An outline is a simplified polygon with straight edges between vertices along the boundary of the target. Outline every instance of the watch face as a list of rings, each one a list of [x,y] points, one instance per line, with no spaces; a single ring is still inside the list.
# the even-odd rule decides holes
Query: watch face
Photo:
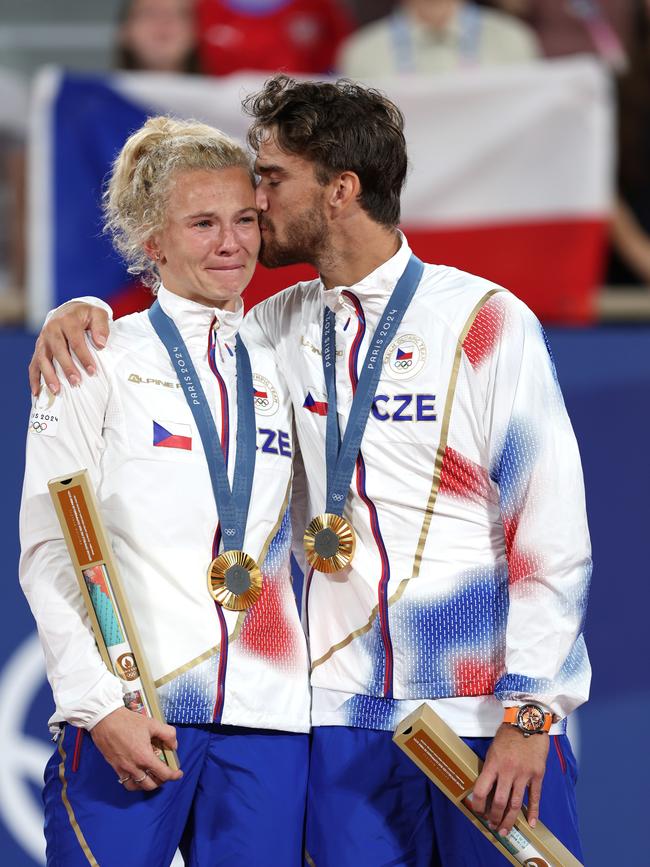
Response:
[[[526,732],[537,732],[543,729],[545,720],[544,713],[537,705],[529,704],[522,706],[519,710],[517,720],[519,727]]]

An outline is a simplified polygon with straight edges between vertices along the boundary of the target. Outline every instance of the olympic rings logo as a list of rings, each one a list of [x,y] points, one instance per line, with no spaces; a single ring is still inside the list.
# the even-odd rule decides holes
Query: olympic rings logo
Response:
[[[404,380],[412,379],[424,369],[427,358],[427,348],[423,339],[417,333],[404,333],[394,339],[387,349],[383,364],[388,375],[397,379]]]
[[[254,406],[256,413],[262,416],[272,416],[277,412],[280,406],[278,394],[276,389],[271,381],[260,374],[256,373],[253,376],[254,402]]]
[[[34,421],[31,425],[31,429],[38,433],[43,432],[47,429],[47,423],[38,421]]]

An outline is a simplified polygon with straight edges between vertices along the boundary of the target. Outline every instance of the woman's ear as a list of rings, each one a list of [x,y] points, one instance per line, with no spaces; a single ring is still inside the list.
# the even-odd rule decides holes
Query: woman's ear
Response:
[[[142,246],[145,253],[156,265],[165,264],[166,260],[160,251],[158,239],[154,236],[146,240]]]

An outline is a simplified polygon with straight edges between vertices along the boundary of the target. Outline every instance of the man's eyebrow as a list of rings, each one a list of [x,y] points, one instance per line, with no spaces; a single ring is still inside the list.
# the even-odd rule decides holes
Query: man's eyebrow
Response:
[[[254,169],[255,173],[260,175],[264,175],[273,173],[278,174],[285,174],[287,173],[286,169],[281,166],[274,164],[263,164],[256,161]]]

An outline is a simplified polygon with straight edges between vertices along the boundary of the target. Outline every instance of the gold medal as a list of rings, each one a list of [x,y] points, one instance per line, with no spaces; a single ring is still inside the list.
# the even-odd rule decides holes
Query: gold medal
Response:
[[[211,595],[219,605],[227,609],[235,611],[240,611],[250,608],[259,598],[262,591],[263,576],[255,560],[243,552],[233,550],[222,553],[212,561],[208,570],[208,588]]]
[[[356,544],[356,537],[352,526],[343,518],[335,514],[325,513],[314,518],[307,527],[304,537],[304,544],[307,560],[316,570],[327,573],[332,573],[340,571],[350,563],[354,555]]]

